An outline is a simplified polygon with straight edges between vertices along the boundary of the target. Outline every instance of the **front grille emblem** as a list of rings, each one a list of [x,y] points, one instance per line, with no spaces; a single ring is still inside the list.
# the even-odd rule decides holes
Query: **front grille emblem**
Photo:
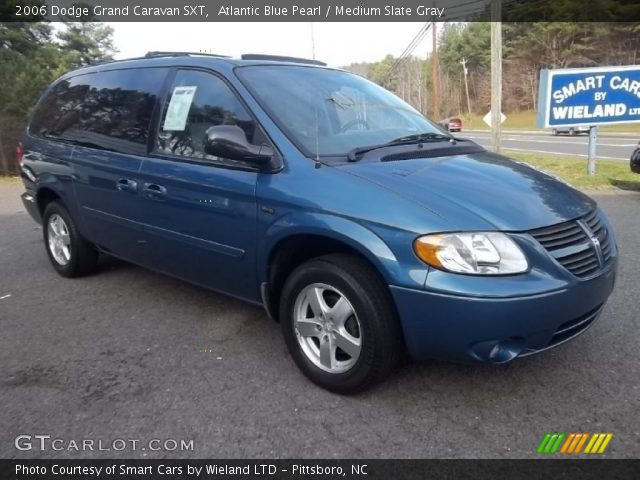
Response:
[[[596,235],[591,235],[590,238],[597,256],[600,267],[604,266],[604,256],[603,256],[601,244],[599,240]]]
[[[587,223],[582,220],[578,220],[577,222],[587,235],[589,239],[596,254],[598,262],[600,267],[603,267],[605,263],[601,245],[600,241],[590,228]]]

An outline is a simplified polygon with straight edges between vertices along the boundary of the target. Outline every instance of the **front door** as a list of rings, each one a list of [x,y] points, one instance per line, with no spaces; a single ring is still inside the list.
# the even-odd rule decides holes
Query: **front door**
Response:
[[[168,94],[160,119],[156,144],[152,155],[144,160],[140,171],[142,194],[145,201],[145,221],[150,251],[153,256],[154,265],[159,269],[193,282],[251,300],[259,300],[259,289],[255,278],[256,222],[256,170],[239,162],[208,155],[204,152],[204,142],[207,129],[212,126],[225,124],[240,126],[252,143],[263,143],[262,132],[237,97],[224,81],[214,74],[198,70],[178,70]]]

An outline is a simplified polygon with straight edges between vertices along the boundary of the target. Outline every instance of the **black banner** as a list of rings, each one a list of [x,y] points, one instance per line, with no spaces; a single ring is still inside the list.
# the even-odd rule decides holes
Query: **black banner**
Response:
[[[141,22],[145,21],[162,22],[222,22],[249,21],[264,22],[285,21],[340,22],[363,21],[388,22],[419,21],[438,22],[471,21],[538,22],[566,21],[571,22],[640,22],[640,3],[635,0],[609,0],[605,2],[566,0],[501,0],[499,9],[492,10],[492,0],[335,0],[331,1],[309,0],[273,0],[269,2],[256,2],[252,0],[221,0],[210,2],[198,0],[65,0],[0,0],[0,21],[64,21]]]
[[[89,479],[118,480],[186,479],[191,480],[214,479],[299,480],[303,479],[350,480],[416,480],[437,479],[442,480],[477,479],[536,480],[578,479],[582,480],[599,479],[635,480],[640,477],[640,460],[413,460],[174,460],[117,460],[0,460],[0,478],[15,480],[85,480]]]

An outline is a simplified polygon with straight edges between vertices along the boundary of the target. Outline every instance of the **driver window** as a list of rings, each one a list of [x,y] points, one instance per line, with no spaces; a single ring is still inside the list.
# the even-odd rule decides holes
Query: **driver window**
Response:
[[[159,153],[216,161],[221,160],[204,152],[206,132],[211,126],[224,125],[236,125],[244,130],[249,142],[256,143],[259,130],[250,115],[225,83],[214,75],[202,71],[178,70],[163,110],[155,150]]]

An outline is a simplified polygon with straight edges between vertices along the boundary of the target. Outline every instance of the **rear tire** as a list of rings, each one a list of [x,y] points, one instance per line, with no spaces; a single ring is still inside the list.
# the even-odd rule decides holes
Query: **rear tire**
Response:
[[[398,364],[403,349],[399,324],[391,296],[375,270],[366,262],[354,256],[342,254],[332,254],[308,261],[293,271],[286,281],[281,295],[280,312],[280,322],[287,347],[297,365],[310,380],[328,390],[343,394],[352,394],[366,389],[387,377]]]
[[[571,136],[575,136],[575,130],[572,128],[570,128],[569,131],[569,135]]]
[[[94,271],[97,263],[98,253],[95,249],[78,231],[75,223],[65,207],[60,202],[54,201],[46,206],[43,215],[43,236],[47,253],[53,267],[62,276],[71,278],[86,275]]]
[[[554,128],[553,130],[552,128],[552,134],[553,136],[557,136],[558,134],[558,130]]]

